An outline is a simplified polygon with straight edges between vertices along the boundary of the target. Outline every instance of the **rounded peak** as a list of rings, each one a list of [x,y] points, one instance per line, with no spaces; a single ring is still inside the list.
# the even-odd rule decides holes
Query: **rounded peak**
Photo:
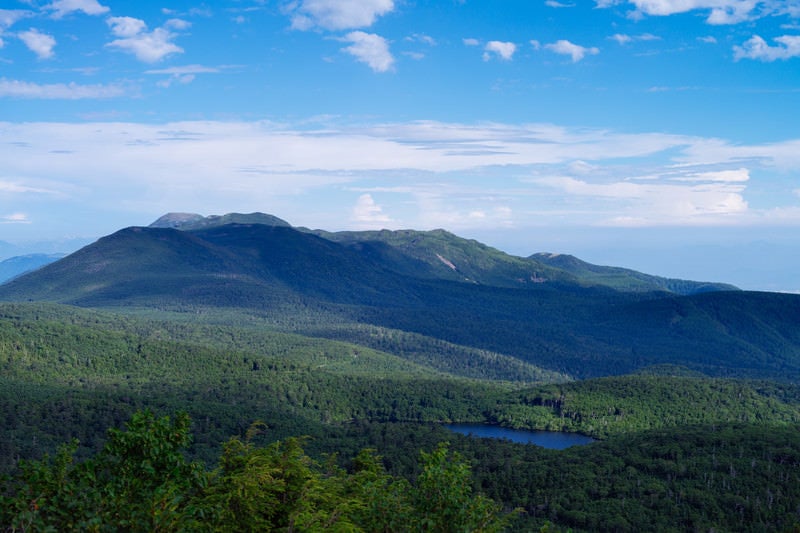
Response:
[[[292,227],[289,223],[275,216],[258,212],[248,214],[234,213],[230,213],[223,215],[210,215],[206,217],[198,214],[190,213],[169,213],[161,217],[149,226],[155,228],[173,228],[183,230],[192,230],[203,229],[230,224],[260,224],[270,226],[275,226]]]

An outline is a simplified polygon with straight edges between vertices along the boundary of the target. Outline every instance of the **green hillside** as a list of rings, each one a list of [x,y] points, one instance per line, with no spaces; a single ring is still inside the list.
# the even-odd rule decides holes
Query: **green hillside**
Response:
[[[149,408],[159,413],[189,412],[194,440],[186,452],[208,465],[216,464],[224,442],[232,435],[244,436],[254,419],[267,423],[257,443],[266,450],[283,449],[280,441],[307,434],[308,461],[319,461],[322,477],[333,475],[325,453],[339,452],[343,468],[353,468],[346,460],[366,446],[377,450],[388,473],[413,483],[420,476],[419,451],[432,451],[445,440],[471,464],[473,489],[501,503],[506,512],[517,506],[524,510],[508,528],[512,531],[537,531],[549,521],[551,529],[608,530],[709,530],[784,531],[800,521],[795,512],[800,500],[800,436],[797,432],[800,398],[798,386],[759,382],[682,377],[636,375],[519,389],[509,384],[456,378],[364,347],[247,327],[222,326],[185,320],[157,320],[43,304],[5,304],[0,321],[0,456],[7,471],[20,459],[54,452],[56,445],[78,437],[77,461],[94,461],[109,438],[106,427],[120,428],[138,409]],[[606,441],[561,451],[450,434],[433,422],[481,420],[528,426],[575,430],[602,436]],[[101,486],[94,480],[82,500],[87,513],[101,512],[88,498]],[[335,487],[326,485],[327,502],[338,496]],[[69,483],[80,483],[80,469],[70,476]],[[25,499],[10,503],[6,510],[25,505]],[[108,512],[123,512],[118,504]]]
[[[281,221],[256,214],[221,217],[171,216],[148,228],[127,228],[0,287],[0,472],[19,472],[20,461],[54,453],[60,443],[79,440],[66,463],[34,463],[44,477],[20,477],[0,490],[11,513],[3,515],[3,529],[34,519],[68,528],[63,508],[84,509],[88,521],[122,511],[122,502],[105,508],[109,492],[128,485],[102,466],[121,457],[107,452],[126,420],[140,420],[142,410],[178,417],[195,438],[178,455],[200,461],[191,471],[218,495],[227,493],[212,465],[273,460],[288,442],[309,483],[319,486],[312,513],[330,511],[325,502],[342,502],[344,484],[357,491],[355,459],[363,448],[374,448],[382,458],[373,468],[385,482],[416,488],[426,466],[417,460],[450,448],[465,460],[458,485],[492,498],[514,517],[509,531],[668,531],[787,531],[800,524],[800,435],[800,296],[728,290],[581,264],[555,266],[511,256],[442,231],[327,234],[296,229]],[[442,422],[465,422],[584,433],[602,440],[563,452],[448,433]],[[25,492],[63,474],[57,487],[83,487],[83,471],[102,478],[79,503],[56,491],[66,507],[29,506],[51,492]],[[202,489],[181,480],[168,489],[182,502],[161,516],[180,523],[208,501]],[[264,421],[253,445],[224,460],[231,447],[246,441],[255,420]],[[425,512],[407,500],[405,523],[416,523]],[[235,471],[258,492],[271,485],[255,481],[245,468]],[[335,516],[363,522],[366,516],[340,508]],[[205,513],[224,513],[225,505],[215,495]],[[349,491],[353,506],[365,503]],[[270,466],[275,476],[287,464]]]
[[[507,397],[507,403],[498,408],[498,414],[493,418],[496,423],[508,426],[535,429],[578,432],[598,437],[672,427],[718,423],[739,423],[797,425],[800,421],[800,400],[792,399],[789,404],[755,384],[746,381],[690,377],[637,375],[602,378],[548,386],[511,393]]]
[[[619,290],[630,291],[650,291],[661,290],[683,295],[688,295],[714,291],[740,290],[736,287],[729,284],[713,282],[702,282],[660,277],[646,274],[625,268],[594,265],[567,254],[547,253],[537,253],[528,258],[549,266],[561,269],[573,275],[585,283],[603,285]]]
[[[464,239],[444,230],[423,231],[405,230],[395,231],[383,230],[381,231],[345,232],[335,233],[320,231],[314,233],[357,250],[366,256],[380,263],[389,269],[410,277],[447,280],[501,287],[522,288],[542,283],[556,281],[578,283],[579,279],[561,269],[552,267],[537,261],[512,256],[473,240]]]
[[[410,277],[445,280],[512,288],[523,288],[550,281],[606,286],[617,290],[642,292],[665,291],[685,295],[718,290],[739,290],[730,284],[662,278],[622,268],[592,265],[572,256],[561,254],[538,253],[526,258],[510,255],[472,239],[465,239],[441,229],[426,231],[409,230],[351,231],[334,232],[296,228],[297,230],[314,234],[355,249],[363,256],[378,263],[389,270]],[[172,228],[188,231],[214,228],[230,224],[292,227],[288,222],[272,215],[262,213],[214,215],[209,216],[187,213],[168,213],[151,224],[151,228]]]
[[[358,246],[342,244],[288,227],[257,224],[232,224],[194,231],[154,228],[124,229],[44,268],[0,286],[0,299],[22,301],[53,301],[82,306],[127,309],[138,306],[162,311],[251,313],[259,316],[283,330],[372,345],[364,331],[396,331],[448,345],[468,347],[459,357],[471,349],[515,359],[551,372],[577,377],[623,374],[652,365],[679,364],[711,376],[753,377],[792,380],[800,377],[800,296],[727,290],[681,297],[662,292],[624,292],[562,281],[535,282],[522,289],[402,275],[400,269]],[[394,355],[416,352],[421,361],[426,357],[420,350],[402,347],[411,337],[400,343],[384,342]],[[447,372],[459,364],[439,366]]]

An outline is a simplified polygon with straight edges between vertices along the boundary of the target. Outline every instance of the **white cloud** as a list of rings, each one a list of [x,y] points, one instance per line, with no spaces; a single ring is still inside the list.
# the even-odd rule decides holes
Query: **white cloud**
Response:
[[[631,18],[640,18],[645,15],[658,16],[666,16],[697,11],[708,12],[707,23],[717,25],[726,25],[739,23],[769,15],[789,14],[791,16],[796,16],[798,8],[790,2],[754,0],[630,0],[626,2],[619,0],[596,0],[597,7],[605,8],[624,3],[632,4],[635,9],[631,14]]]
[[[112,17],[107,20],[107,24],[110,26],[113,33],[116,37],[127,38],[134,37],[145,31],[147,27],[145,21],[131,17]]]
[[[773,40],[780,44],[776,46],[769,46],[765,40],[758,35],[754,35],[741,46],[734,46],[734,59],[739,60],[745,58],[771,62],[778,60],[785,60],[796,57],[800,57],[800,36],[794,36],[786,35],[777,37]]]
[[[372,25],[378,17],[391,12],[394,8],[394,0],[300,0],[290,3],[289,10],[293,29],[308,30],[317,27],[328,30],[343,30],[368,27]]]
[[[105,45],[117,48],[134,54],[138,60],[148,63],[156,62],[171,54],[184,52],[182,48],[171,42],[176,36],[166,28],[176,25],[161,27],[149,32],[144,21],[130,17],[110,17],[107,21],[113,34],[119,38]]]
[[[511,42],[489,41],[484,48],[485,51],[483,57],[484,61],[488,61],[494,56],[507,61],[511,60],[516,50],[516,45]]]
[[[0,123],[0,158],[8,192],[21,192],[35,184],[40,189],[68,191],[71,203],[113,205],[148,213],[190,206],[197,212],[276,209],[276,198],[298,197],[286,203],[299,212],[308,198],[297,195],[318,194],[333,202],[349,189],[372,195],[359,203],[361,218],[401,220],[404,227],[488,228],[529,223],[556,225],[567,218],[577,224],[733,224],[766,219],[765,209],[748,206],[748,194],[759,195],[759,205],[767,205],[770,194],[781,195],[778,205],[787,200],[785,191],[798,188],[790,177],[800,173],[800,139],[750,146],[718,139],[656,133],[628,134],[605,130],[566,128],[548,124],[513,125],[498,123],[472,124],[421,122],[345,125],[329,118],[301,123],[195,121],[157,124],[122,122],[50,123]],[[378,197],[378,187],[390,184],[402,199],[388,195]],[[29,212],[32,207],[20,201],[13,204],[13,211]],[[316,227],[347,224],[349,211],[340,219]],[[532,176],[523,184],[519,176]]]
[[[564,176],[533,178],[531,183],[556,189],[567,195],[580,199],[597,212],[607,214],[602,224],[617,226],[637,226],[667,224],[718,224],[747,213],[748,205],[742,194],[744,190],[744,185],[725,183],[674,184],[657,181],[650,182],[620,181],[605,183],[595,183]]]
[[[170,76],[165,80],[158,82],[158,86],[168,87],[174,82],[185,84],[191,83],[195,78],[197,74],[219,73],[221,69],[214,67],[208,67],[200,65],[186,65],[184,66],[179,66],[162,69],[153,69],[145,71],[145,74],[156,75],[165,75]]]
[[[17,35],[29,49],[37,55],[41,59],[46,59],[53,56],[53,49],[56,44],[56,40],[52,36],[42,33],[36,29],[32,29],[27,31],[18,33]]]
[[[182,19],[173,18],[166,21],[164,27],[171,28],[180,31],[185,30],[191,27],[191,23]]]
[[[464,45],[469,46],[478,46],[480,45],[480,41],[478,39],[472,38],[464,38],[462,41]]]
[[[7,194],[56,194],[55,191],[43,188],[25,185],[15,182],[0,180],[0,193]]]
[[[390,52],[388,42],[381,36],[360,31],[354,31],[346,35],[343,40],[353,43],[342,50],[352,55],[359,61],[366,64],[375,72],[385,72],[390,71],[394,63],[394,58]]]
[[[56,0],[50,4],[43,6],[45,10],[53,12],[53,18],[60,18],[70,13],[80,11],[88,15],[99,15],[109,12],[109,8],[100,4],[95,0]]]
[[[431,46],[436,46],[437,44],[436,40],[432,37],[428,35],[422,34],[413,34],[405,38],[406,41],[422,43]]]
[[[588,48],[573,43],[567,40],[559,40],[553,43],[545,45],[546,48],[558,54],[569,55],[574,63],[583,59],[587,55],[595,55],[599,53],[599,49],[595,47]]]
[[[633,39],[631,36],[623,34],[615,34],[610,37],[610,39],[617,41],[619,44],[623,45],[628,43],[632,41]]]
[[[73,83],[65,84],[38,84],[0,78],[0,97],[7,97],[37,99],[61,99],[68,100],[113,98],[126,95],[123,87],[118,85],[81,85]]]
[[[711,36],[704,36],[702,37],[698,37],[697,40],[704,43],[709,44],[715,44],[717,43],[717,39],[715,37]]]
[[[623,34],[614,34],[608,38],[617,42],[621,45],[624,45],[634,41],[651,41],[660,40],[660,37],[647,33],[634,36]]]
[[[14,10],[0,9],[0,35],[5,30],[9,28],[18,21],[24,18],[30,17],[34,15],[33,11],[21,10]]]
[[[702,172],[691,174],[681,177],[671,178],[676,181],[697,182],[723,182],[727,183],[746,182],[750,180],[750,173],[748,169],[743,168],[737,169],[717,171]]]
[[[213,73],[219,73],[220,69],[216,67],[208,67],[201,65],[186,65],[184,66],[178,66],[161,69],[153,69],[145,71],[146,74],[163,74],[179,76],[190,74]]]
[[[555,0],[546,0],[545,4],[549,7],[556,8],[566,8],[575,7],[575,4],[571,3],[565,3]]]
[[[0,222],[8,224],[8,223],[21,224],[28,224],[31,222],[26,214],[17,212],[0,217]]]
[[[372,227],[383,224],[389,224],[393,221],[388,215],[384,213],[380,205],[375,202],[371,194],[361,194],[352,210],[351,220],[361,227]]]

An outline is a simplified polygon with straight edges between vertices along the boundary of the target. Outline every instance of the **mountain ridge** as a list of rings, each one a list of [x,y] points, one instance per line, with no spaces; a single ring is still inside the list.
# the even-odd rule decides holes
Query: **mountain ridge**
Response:
[[[0,286],[0,299],[23,301],[52,301],[87,307],[129,308],[244,311],[267,317],[282,329],[359,343],[381,327],[502,355],[579,378],[627,373],[651,365],[680,364],[707,375],[791,379],[800,376],[799,296],[721,290],[686,296],[663,291],[618,291],[606,286],[555,279],[521,285],[515,281],[509,285],[469,282],[444,278],[436,274],[412,275],[431,265],[369,235],[375,245],[367,245],[347,234],[343,244],[311,232],[280,225],[227,224],[192,230],[137,227],[123,229],[63,259]],[[402,243],[442,238],[445,245],[466,244],[469,251],[482,247],[446,232],[418,233],[400,233]],[[448,250],[442,256],[458,268],[463,261]],[[451,272],[452,268],[434,255],[433,265]],[[501,264],[507,256],[498,251],[489,264]],[[438,249],[419,245],[426,253]],[[395,238],[399,233],[389,232],[383,236]],[[403,351],[402,342],[391,349]]]
[[[733,285],[715,282],[703,282],[659,277],[619,267],[607,267],[590,264],[572,256],[561,254],[536,253],[524,258],[511,255],[473,239],[466,239],[443,229],[423,231],[410,229],[394,230],[341,231],[337,232],[293,226],[285,220],[269,214],[256,212],[247,214],[235,213],[206,216],[194,213],[167,213],[148,226],[152,228],[172,228],[184,231],[193,231],[233,224],[258,224],[291,228],[318,236],[355,249],[388,268],[404,275],[429,279],[438,279],[516,288],[552,281],[606,286],[616,289],[642,292],[653,291],[666,291],[684,295],[717,290],[740,290]]]

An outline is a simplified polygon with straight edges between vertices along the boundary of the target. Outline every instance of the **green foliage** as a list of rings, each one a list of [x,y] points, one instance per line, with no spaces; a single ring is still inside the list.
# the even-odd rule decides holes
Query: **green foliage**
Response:
[[[189,514],[190,501],[206,484],[206,474],[198,464],[186,462],[183,452],[190,439],[188,417],[184,414],[177,415],[173,421],[168,417],[156,419],[151,412],[138,412],[130,420],[125,431],[110,429],[107,444],[96,456],[77,464],[72,460],[76,445],[62,446],[54,459],[24,462],[19,475],[5,492],[11,494],[3,498],[0,525],[11,530],[56,531],[103,531],[110,526],[126,531],[176,531],[190,529],[197,525]]]
[[[667,291],[683,295],[688,295],[714,291],[739,290],[734,286],[722,283],[700,282],[654,276],[623,268],[594,265],[567,254],[538,253],[530,256],[530,259],[538,261],[552,267],[561,269],[575,276],[584,283],[608,286],[617,290],[645,292],[650,291]]]
[[[625,374],[650,365],[679,364],[711,376],[791,380],[800,379],[799,295],[718,291],[677,298],[665,292],[624,292],[601,286],[586,287],[564,271],[528,259],[516,258],[443,232],[407,232],[339,237],[343,244],[294,228],[256,223],[213,227],[188,232],[159,228],[129,228],[109,236],[57,262],[0,286],[0,299],[58,301],[86,307],[140,308],[178,310],[196,315],[215,309],[228,313],[244,310],[296,332],[298,324],[310,326],[307,330],[329,331],[331,323],[357,326],[337,333],[341,341],[362,342],[359,324],[414,334],[472,350],[458,351],[478,362],[482,353],[512,357],[549,372],[580,378]],[[438,369],[478,378],[466,364],[446,365],[444,358],[436,358]],[[488,373],[507,380],[510,364]],[[414,349],[410,357],[427,364],[424,353]],[[709,288],[698,286],[691,293]]]
[[[418,526],[419,530],[444,533],[453,532],[480,531],[488,532],[504,530],[511,515],[507,516],[505,520],[497,521],[501,509],[500,505],[481,495],[473,495],[470,468],[458,453],[450,453],[446,444],[441,444],[431,453],[422,452],[423,470],[417,479],[417,490],[414,496],[414,502],[417,513],[413,519]]]
[[[564,270],[552,267],[534,259],[513,256],[474,240],[461,238],[444,230],[439,229],[430,231],[401,230],[397,231],[330,232],[318,231],[313,232],[329,240],[343,244],[387,268],[406,276],[418,278],[447,280],[465,283],[514,288],[528,288],[547,281],[558,281],[577,282],[576,278]]]
[[[627,376],[600,378],[556,385],[549,385],[507,394],[506,401],[497,406],[491,418],[496,423],[518,428],[579,432],[598,437],[608,437],[616,434],[668,427],[727,422],[748,422],[772,426],[778,424],[795,424],[800,422],[800,402],[786,403],[789,387],[775,385],[769,389],[747,381],[661,375],[631,375]],[[784,392],[784,398],[777,397],[779,392]]]
[[[74,446],[64,446],[53,460],[26,462],[17,477],[3,490],[0,502],[0,527],[13,531],[367,531],[501,531],[510,518],[501,514],[501,507],[482,495],[472,495],[470,467],[442,445],[430,454],[422,453],[422,471],[416,485],[388,475],[374,452],[363,450],[353,461],[353,473],[348,473],[331,460],[322,466],[304,453],[301,439],[291,438],[258,448],[249,440],[263,425],[251,427],[246,441],[234,437],[225,445],[217,469],[210,473],[195,463],[187,463],[182,455],[190,439],[186,414],[156,419],[150,412],[137,412],[124,430],[110,429],[108,442],[99,454],[81,463],[73,463]]]

